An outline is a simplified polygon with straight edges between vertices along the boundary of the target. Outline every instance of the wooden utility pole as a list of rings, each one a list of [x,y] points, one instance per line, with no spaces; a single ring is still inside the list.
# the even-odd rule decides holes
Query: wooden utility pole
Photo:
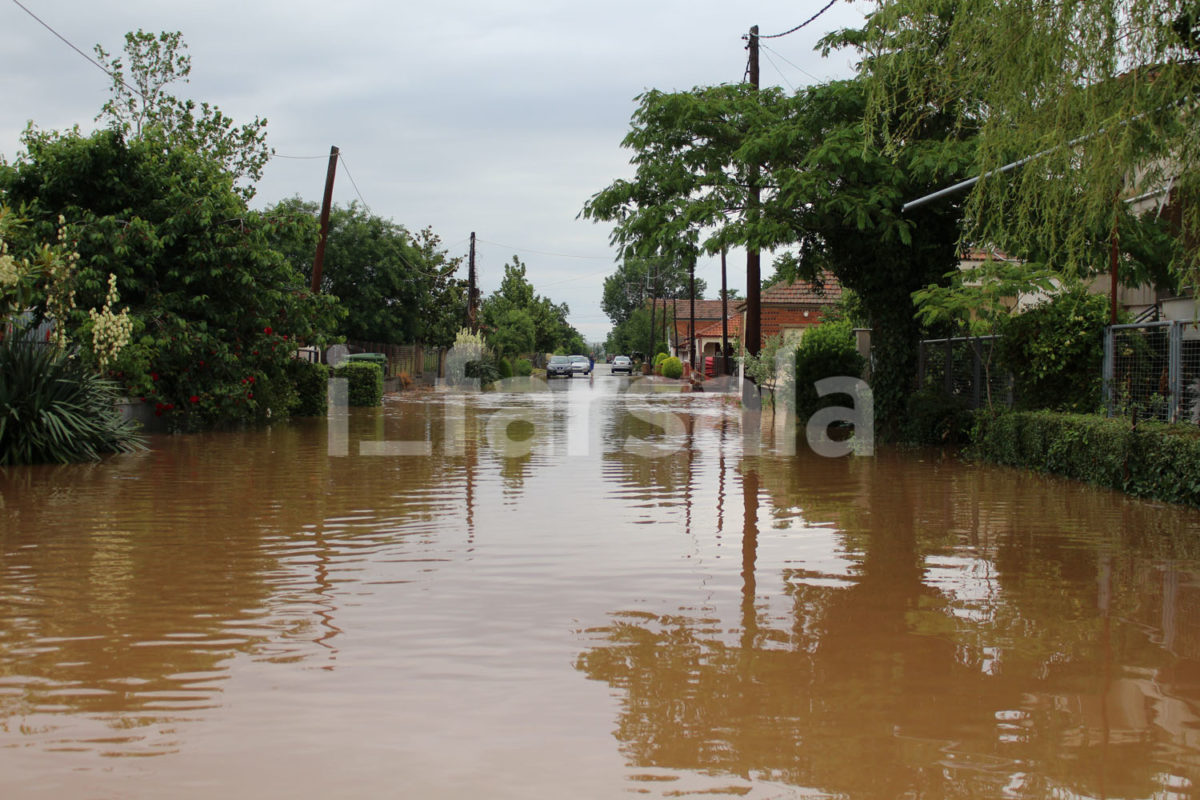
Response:
[[[478,329],[477,324],[477,301],[478,291],[476,287],[476,233],[471,231],[470,237],[468,284],[468,325],[471,332],[476,333]]]
[[[695,277],[696,257],[693,253],[690,260],[689,267],[690,322],[689,323],[689,360],[692,368],[696,369],[695,325]]]
[[[761,271],[760,254],[757,248],[747,247],[747,289],[745,330],[743,334],[745,350],[752,355],[757,355],[761,347],[761,318],[760,313],[761,283]],[[747,204],[747,217],[752,233],[759,216],[760,190],[758,183],[758,165],[751,165],[749,173],[749,194]],[[759,71],[759,29],[757,25],[752,27],[749,32],[749,79],[754,91],[758,91],[760,78]]]
[[[655,344],[653,340],[655,337],[655,318],[656,304],[653,285],[650,278],[650,272],[648,267],[647,274],[647,281],[648,291],[651,301],[651,316],[649,334],[650,341],[645,360],[653,366]],[[665,312],[665,303],[664,305],[664,314]]]
[[[721,346],[722,366],[721,375],[730,375],[728,334],[728,298],[726,260],[726,251],[722,248],[721,257],[721,287],[722,309],[722,342]]]
[[[311,284],[311,291],[315,294],[320,292],[324,256],[336,169],[339,153],[338,147],[331,146],[320,218],[319,236],[313,266]]]

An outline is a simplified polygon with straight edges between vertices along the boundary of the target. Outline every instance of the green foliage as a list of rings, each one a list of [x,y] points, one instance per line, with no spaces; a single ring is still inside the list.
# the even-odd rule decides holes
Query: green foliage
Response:
[[[215,161],[236,179],[245,178],[251,184],[238,190],[248,201],[253,195],[252,183],[259,179],[273,152],[266,144],[266,120],[257,118],[251,123],[238,127],[215,106],[176,98],[165,91],[168,84],[188,81],[191,69],[191,60],[180,32],[164,32],[154,35],[140,29],[125,35],[124,58],[111,56],[99,44],[94,47],[98,60],[112,77],[111,96],[96,119],[107,119],[109,126],[124,138],[155,142],[165,150],[179,149],[193,151]]]
[[[867,96],[857,81],[837,81],[805,88],[791,97],[772,89],[757,91],[746,85],[701,88],[675,93],[651,91],[642,95],[624,144],[634,152],[635,179],[616,181],[586,203],[584,217],[614,222],[612,238],[624,255],[683,254],[700,248],[712,253],[735,247],[796,249],[797,277],[812,279],[826,269],[857,294],[873,328],[876,353],[873,386],[881,436],[895,435],[916,367],[916,346],[920,332],[911,307],[910,293],[939,280],[954,266],[959,207],[952,201],[903,213],[903,202],[958,179],[972,164],[972,147],[964,131],[932,126],[909,138],[899,152],[887,153],[867,142],[862,120]],[[752,183],[760,189],[757,200],[747,188]]]
[[[456,332],[466,323],[466,281],[453,278],[463,259],[450,256],[441,246],[441,240],[428,227],[414,234],[391,220],[378,217],[356,203],[331,208],[321,284],[322,292],[336,296],[348,313],[336,331],[340,336],[359,341],[402,343],[420,342],[436,346],[450,346]],[[319,205],[294,198],[282,201],[267,211],[268,216],[288,223],[271,242],[311,284],[313,260],[319,229]]]
[[[533,320],[527,312],[516,308],[510,308],[493,320],[495,327],[488,337],[488,342],[498,355],[518,355],[534,351],[536,332]]]
[[[655,356],[653,360],[653,366],[656,367],[662,366],[660,365],[669,358],[669,353],[665,352],[658,352]]]
[[[1030,5],[977,0],[891,0],[871,15],[862,43],[869,90],[867,117],[871,133],[895,148],[932,122],[980,130],[977,172],[986,173],[1021,158],[1036,157],[1023,168],[982,180],[970,190],[963,240],[994,243],[1010,254],[1025,257],[1031,244],[1063,271],[1083,277],[1095,264],[1095,256],[1124,213],[1122,199],[1149,193],[1160,201],[1171,188],[1182,201],[1179,222],[1186,248],[1175,254],[1176,271],[1197,278],[1200,208],[1194,201],[1200,186],[1200,130],[1195,124],[1193,101],[1200,89],[1195,32],[1196,0],[1084,0]]]
[[[969,270],[955,269],[947,274],[948,284],[932,284],[912,293],[919,320],[928,325],[947,323],[955,328],[954,335],[978,337],[998,334],[1001,326],[1013,313],[1021,297],[1054,291],[1059,278],[1054,272],[1038,264],[1017,262],[1000,259],[989,259]]]
[[[348,402],[350,406],[378,406],[382,405],[383,385],[383,371],[377,364],[359,361],[345,361],[335,367],[333,371],[334,378],[345,378],[348,382]]]
[[[526,267],[515,255],[511,263],[505,265],[505,274],[498,289],[486,298],[481,305],[479,318],[482,327],[501,337],[493,346],[502,345],[506,353],[513,354],[533,352],[583,352],[584,340],[577,330],[567,322],[569,307],[565,304],[555,304],[549,299],[536,294],[532,285],[526,278]],[[533,343],[526,345],[526,318],[532,325]]]
[[[663,321],[663,312],[660,308],[654,320],[654,329],[651,333],[651,313],[649,308],[638,308],[625,322],[614,325],[605,343],[605,351],[622,354],[657,352],[667,349],[667,343],[662,339]],[[670,317],[668,313],[666,328],[670,329]]]
[[[1148,423],[1132,428],[1127,420],[1040,411],[1038,412],[977,413],[971,453],[977,457],[997,463],[1061,475],[1148,498],[1200,506],[1200,431],[1193,426]]]
[[[682,376],[683,368],[681,360],[677,357],[672,356],[662,359],[660,362],[656,357],[656,366],[660,366],[663,377],[677,379]],[[660,356],[665,355],[660,353]]]
[[[795,352],[796,409],[800,420],[806,420],[819,409],[839,404],[843,401],[834,396],[818,397],[813,383],[824,378],[845,376],[860,377],[865,367],[865,361],[857,350],[852,324],[848,321],[824,322],[805,331]]]
[[[182,147],[164,150],[161,144],[144,139],[127,141],[111,130],[90,135],[29,133],[25,138],[26,154],[14,164],[0,167],[0,189],[11,202],[25,204],[30,221],[22,246],[53,238],[59,213],[65,216],[78,237],[75,248],[80,254],[73,285],[81,308],[103,305],[110,273],[116,276],[133,323],[133,339],[111,366],[106,376],[121,382],[127,395],[154,403],[171,428],[190,429],[225,423],[260,421],[286,413],[293,399],[285,371],[296,346],[326,342],[339,314],[335,298],[310,295],[303,279],[269,243],[289,222],[250,211],[220,162]],[[89,320],[79,311],[67,323],[74,340]]]
[[[288,362],[286,372],[296,397],[296,403],[290,414],[300,417],[325,416],[327,412],[328,396],[329,368],[322,364],[294,358]]]
[[[973,413],[964,398],[951,396],[933,388],[924,388],[909,396],[901,439],[906,443],[918,445],[941,446],[957,446],[965,444],[969,441],[974,421]]]
[[[614,325],[620,325],[628,321],[635,311],[646,306],[650,299],[687,299],[691,297],[690,291],[689,262],[676,257],[659,257],[646,258],[626,257],[614,273],[605,279],[601,306]],[[696,298],[703,298],[708,283],[698,277],[695,281]]]
[[[513,364],[513,373],[519,377],[527,377],[533,374],[533,364],[529,359],[523,358],[517,358]]]
[[[466,378],[479,379],[481,387],[486,387],[502,377],[495,361],[488,357],[478,359],[467,362],[465,366],[465,374]]]
[[[1103,332],[1110,315],[1108,300],[1102,296],[1090,294],[1081,286],[1054,295],[1051,299],[1006,320],[1000,330],[1002,337],[997,343],[997,355],[1000,365],[1012,373],[1015,381],[1014,392],[1018,406],[1027,409],[1047,409],[1078,412],[1090,412],[1100,408],[1102,392]]]
[[[500,379],[504,379],[513,377],[514,371],[512,366],[508,359],[501,357],[497,365],[497,369]]]
[[[76,356],[47,345],[23,340],[18,328],[0,342],[0,465],[98,460],[103,453],[128,452],[145,448],[136,423],[122,420],[115,406],[119,392],[114,384],[101,378]]]

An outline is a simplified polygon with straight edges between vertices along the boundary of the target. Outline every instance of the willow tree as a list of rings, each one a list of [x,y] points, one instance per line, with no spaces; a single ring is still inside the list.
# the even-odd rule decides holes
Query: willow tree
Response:
[[[1200,209],[1193,203],[1200,179],[1200,128],[1195,115],[1200,82],[1200,4],[1193,0],[1025,0],[997,3],[992,0],[883,0],[860,35],[868,89],[867,130],[889,147],[899,147],[932,116],[954,109],[953,125],[978,131],[978,181],[966,199],[964,238],[999,245],[1016,255],[1032,251],[1068,274],[1084,274],[1104,263],[1112,242],[1134,238],[1125,232],[1133,200],[1143,200],[1157,214],[1164,210],[1183,234],[1169,260],[1176,274],[1194,283],[1199,275]]]

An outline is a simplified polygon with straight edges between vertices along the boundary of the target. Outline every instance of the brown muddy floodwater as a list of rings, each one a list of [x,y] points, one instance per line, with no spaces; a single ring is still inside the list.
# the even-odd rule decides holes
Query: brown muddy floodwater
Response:
[[[1066,482],[889,449],[869,459],[746,453],[738,408],[716,396],[622,394],[627,379],[556,381],[547,392],[389,396],[384,408],[254,432],[154,438],[151,451],[85,466],[9,469],[0,474],[0,798],[584,798],[722,796],[761,798],[1196,798],[1200,789],[1200,515]],[[639,454],[638,439],[666,450]]]

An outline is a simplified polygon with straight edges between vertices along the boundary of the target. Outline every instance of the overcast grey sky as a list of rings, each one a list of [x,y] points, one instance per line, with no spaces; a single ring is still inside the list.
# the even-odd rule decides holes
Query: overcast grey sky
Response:
[[[610,325],[599,304],[603,278],[615,269],[606,226],[576,219],[584,201],[613,180],[633,173],[620,143],[628,128],[635,96],[649,88],[676,90],[741,81],[747,60],[742,36],[756,23],[764,35],[786,31],[819,11],[827,1],[610,0],[600,3],[538,0],[401,2],[280,0],[20,0],[23,5],[90,56],[96,42],[118,54],[127,30],[182,31],[192,59],[191,83],[174,87],[173,94],[215,104],[240,124],[258,115],[268,119],[268,141],[280,157],[272,161],[258,186],[257,207],[294,195],[319,202],[330,145],[339,146],[349,171],[340,171],[333,198],[341,205],[361,197],[373,212],[414,230],[430,225],[453,255],[466,255],[469,232],[477,232],[481,289],[487,294],[497,286],[505,263],[517,254],[537,291],[571,307],[570,321],[590,340],[602,340]],[[0,2],[0,154],[12,161],[28,120],[43,129],[94,128],[94,117],[108,95],[110,79],[35,21],[12,0]],[[812,48],[829,29],[857,25],[872,4],[866,0],[840,0],[824,15],[800,32],[764,42],[761,83],[793,88],[851,74],[851,53],[822,60]],[[719,261],[705,258],[697,267],[714,297],[719,284]],[[730,254],[731,285],[744,290],[744,256]]]

